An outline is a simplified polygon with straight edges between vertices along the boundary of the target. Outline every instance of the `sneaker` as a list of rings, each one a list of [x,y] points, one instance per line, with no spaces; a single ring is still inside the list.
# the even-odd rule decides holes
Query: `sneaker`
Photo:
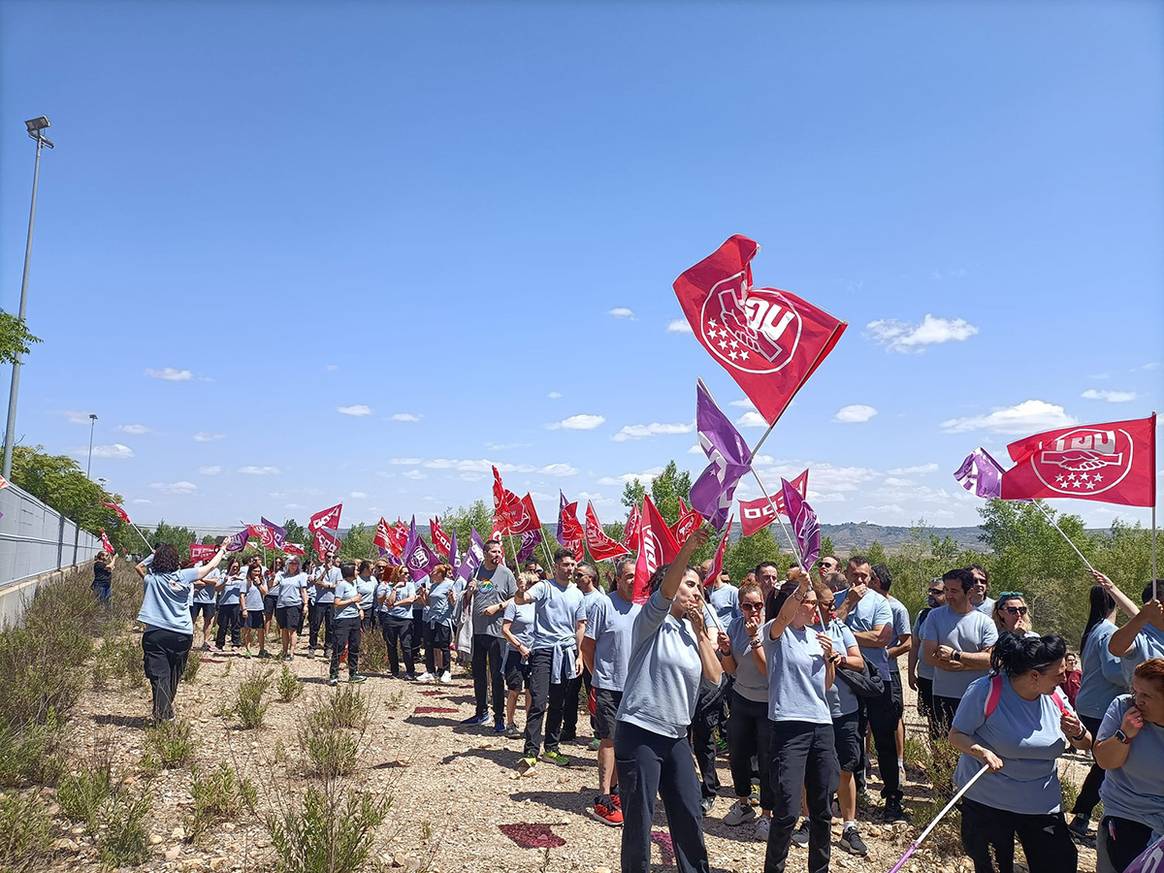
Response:
[[[282,656],[282,661],[285,662],[290,662],[292,661],[292,657],[290,654],[286,654]]]
[[[725,825],[734,827],[741,825],[753,819],[756,815],[755,811],[747,798],[741,798],[734,803],[724,817],[723,821]]]
[[[418,679],[416,672],[409,671],[404,674],[404,680],[414,682]]]
[[[596,752],[600,749],[601,745],[601,740],[595,736],[589,743],[587,747],[589,751]]]
[[[437,679],[434,675],[426,671],[418,676],[416,678],[416,682],[424,684],[431,684]]]
[[[547,750],[540,756],[541,760],[549,762],[562,767],[568,767],[570,764],[570,759],[565,755],[556,750]]]
[[[447,670],[440,675],[440,682],[444,684],[450,684],[452,681],[452,677],[450,672]]]
[[[709,815],[714,803],[714,797],[703,797],[700,802],[701,813],[703,817],[707,817]]]
[[[269,651],[263,648],[258,651],[258,657],[261,659],[268,659],[272,657]]]
[[[614,806],[621,811],[622,810],[621,797],[617,790],[618,786],[613,786],[610,798]]]
[[[498,735],[504,735],[506,732],[506,724],[502,721],[496,721],[494,724],[494,733]]]
[[[534,770],[537,763],[537,759],[533,757],[523,757],[519,762],[517,770],[520,776],[529,776]]]
[[[461,725],[472,726],[480,726],[488,724],[490,720],[488,714],[478,714],[461,721]]]
[[[596,797],[592,808],[587,808],[586,812],[592,818],[611,827],[621,827],[623,823],[623,816],[621,810],[615,806],[609,797]]]
[[[361,674],[351,674],[349,678],[349,682],[353,684],[359,684],[367,681],[367,677]]]
[[[864,857],[868,854],[868,848],[860,836],[857,828],[852,826],[844,830],[839,842],[841,847],[850,853],[857,856]]]
[[[756,821],[754,827],[753,834],[755,838],[760,841],[766,842],[768,838],[771,824],[771,817],[761,816]]]
[[[510,723],[505,729],[505,736],[510,739],[522,739],[524,736],[524,732],[517,727],[516,724]]]
[[[885,822],[908,821],[908,816],[898,800],[888,798],[885,802],[882,817]]]
[[[809,824],[807,819],[801,821],[800,825],[794,832],[791,838],[792,844],[800,848],[807,848],[809,841]]]
[[[338,681],[339,681],[337,677],[331,677],[328,681],[328,685],[333,687],[338,685]]]

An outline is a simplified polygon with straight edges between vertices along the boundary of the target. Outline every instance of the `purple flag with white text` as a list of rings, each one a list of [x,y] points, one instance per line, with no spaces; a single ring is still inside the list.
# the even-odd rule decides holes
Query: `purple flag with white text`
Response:
[[[781,482],[784,501],[798,547],[803,567],[807,570],[812,568],[820,554],[821,538],[819,523],[815,512],[791,483],[782,478]]]
[[[751,450],[744,439],[718,407],[702,380],[697,380],[696,424],[701,446],[711,462],[691,488],[689,498],[690,505],[719,530],[724,528],[732,503],[734,492],[740,478],[749,471],[752,460]]]
[[[537,547],[542,541],[541,528],[536,528],[526,531],[521,534],[521,547],[517,555],[517,560],[519,564],[523,564],[533,556]]]
[[[428,576],[430,571],[439,561],[423,538],[416,532],[415,517],[411,520],[408,540],[402,558],[404,565],[413,581],[417,581]]]
[[[277,525],[261,516],[261,524],[271,531],[276,546],[280,549],[284,546],[286,539],[286,528]]]
[[[996,460],[984,449],[980,447],[971,452],[953,475],[966,491],[973,492],[979,497],[996,499],[1001,497],[1001,487],[1003,470]]]
[[[1162,838],[1147,846],[1141,854],[1136,857],[1126,869],[1124,873],[1157,873],[1157,871],[1164,871],[1164,836]]]
[[[242,530],[228,538],[225,544],[225,548],[227,552],[232,552],[241,551],[247,544],[249,537],[249,528],[244,527]]]
[[[476,573],[483,560],[484,554],[484,543],[474,527],[471,532],[471,543],[457,572],[458,580],[467,581]]]

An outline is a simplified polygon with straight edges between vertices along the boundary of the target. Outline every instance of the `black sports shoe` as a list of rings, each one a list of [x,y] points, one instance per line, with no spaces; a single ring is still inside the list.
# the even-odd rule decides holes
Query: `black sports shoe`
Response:
[[[809,841],[809,821],[806,819],[801,822],[799,827],[795,830],[791,838],[792,844],[800,848],[807,848]]]
[[[901,805],[900,801],[895,799],[890,798],[885,801],[882,816],[883,821],[887,822],[908,821],[909,817]]]
[[[845,829],[839,841],[842,848],[843,848],[851,854],[862,857],[868,855],[868,848],[861,838],[856,827],[850,827]]]

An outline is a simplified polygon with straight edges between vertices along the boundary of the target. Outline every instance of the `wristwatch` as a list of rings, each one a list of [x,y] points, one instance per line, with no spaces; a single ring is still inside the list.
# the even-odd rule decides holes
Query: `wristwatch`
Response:
[[[962,651],[954,650],[951,655],[950,658],[951,661],[961,663]]]
[[[1117,729],[1113,735],[1122,745],[1129,745],[1131,740],[1122,729]]]

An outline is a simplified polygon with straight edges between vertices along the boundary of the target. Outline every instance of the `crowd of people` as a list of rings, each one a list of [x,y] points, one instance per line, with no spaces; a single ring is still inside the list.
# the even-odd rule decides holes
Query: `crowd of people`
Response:
[[[1164,835],[1164,610],[1149,583],[1138,606],[1099,572],[1090,593],[1090,613],[1076,659],[1062,636],[1038,634],[1023,592],[990,593],[989,573],[980,565],[952,569],[928,584],[926,607],[913,618],[894,596],[890,571],[856,554],[843,563],[829,554],[810,571],[763,562],[737,584],[711,565],[688,566],[708,535],[699,530],[684,543],[675,561],[653,573],[646,598],[635,598],[635,560],[616,560],[609,591],[604,591],[596,567],[559,548],[547,573],[536,561],[511,571],[496,540],[486,542],[482,564],[467,581],[442,564],[418,581],[386,561],[241,563],[222,549],[201,565],[183,570],[177,550],[164,544],[135,568],[144,581],[142,642],[155,719],[172,719],[178,683],[197,632],[204,650],[231,646],[258,657],[295,658],[306,626],[308,657],[321,650],[336,685],[345,653],[349,681],[358,683],[362,634],[382,633],[392,677],[421,682],[450,682],[454,653],[472,672],[475,710],[463,723],[523,741],[514,765],[522,775],[572,763],[562,744],[577,743],[580,702],[588,701],[597,793],[586,814],[621,833],[621,868],[635,873],[648,870],[653,814],[661,797],[680,873],[709,870],[702,823],[716,815],[718,754],[727,753],[734,797],[721,821],[765,843],[764,870],[783,873],[793,846],[805,849],[809,873],[827,872],[833,847],[832,819],[842,819],[839,848],[860,858],[868,854],[857,810],[875,764],[881,780],[881,821],[908,820],[904,799],[904,692],[899,659],[934,741],[947,741],[961,754],[951,785],[933,785],[940,796],[970,785],[961,801],[963,847],[978,873],[1012,871],[1016,839],[1023,847],[1029,873],[1070,873],[1078,868],[1076,842],[1096,842],[1100,873],[1122,873],[1143,850]],[[1094,762],[1067,821],[1062,804],[1059,761],[1069,749],[1092,751]],[[1104,813],[1093,836],[1089,822],[1101,800]],[[524,698],[524,725],[517,725],[518,703]],[[280,634],[273,652],[272,621]]]

